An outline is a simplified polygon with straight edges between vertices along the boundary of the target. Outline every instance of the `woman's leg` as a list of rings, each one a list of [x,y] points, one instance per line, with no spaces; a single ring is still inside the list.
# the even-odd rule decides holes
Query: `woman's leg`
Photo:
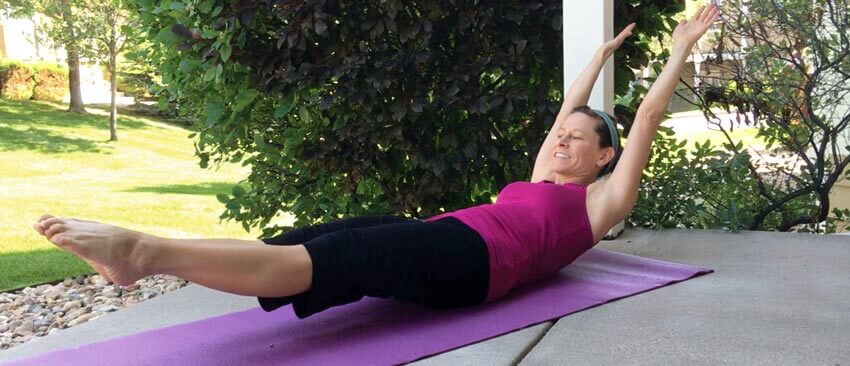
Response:
[[[412,221],[412,219],[388,215],[372,215],[368,216],[361,216],[348,218],[315,225],[301,227],[271,238],[263,239],[264,243],[272,245],[293,245],[302,244],[319,236],[345,229],[351,229],[368,227],[378,225],[391,224]]]
[[[396,216],[382,215],[374,215],[370,216],[362,216],[343,219],[315,225],[301,227],[290,231],[278,236],[265,239],[261,242],[271,245],[297,245],[302,244],[321,236],[346,230],[376,226],[381,225],[415,221],[411,219]],[[299,298],[308,298],[313,294],[309,294],[306,292],[288,296],[278,296],[274,297],[258,296],[258,300],[261,307],[267,311],[271,311],[294,302]],[[334,246],[341,249],[344,244],[341,243]]]
[[[158,273],[171,274],[204,286],[236,294],[271,297],[292,295],[308,290],[311,284],[312,262],[303,245],[278,246],[268,245],[256,245],[257,241],[223,239],[205,240],[186,240],[163,238],[95,222],[51,217],[43,216],[33,227],[53,243],[93,264],[96,270],[110,280],[120,285],[128,285],[145,276]]]
[[[456,219],[446,218],[432,222],[409,222],[341,230],[326,234],[309,241],[304,245],[310,254],[314,271],[310,290],[291,298],[296,317],[302,318],[331,307],[356,301],[364,296],[379,297],[390,297],[440,308],[474,305],[484,301],[487,293],[489,277],[489,257],[485,243],[478,233]],[[269,300],[260,298],[262,308],[269,311],[287,302],[278,303],[276,299]]]

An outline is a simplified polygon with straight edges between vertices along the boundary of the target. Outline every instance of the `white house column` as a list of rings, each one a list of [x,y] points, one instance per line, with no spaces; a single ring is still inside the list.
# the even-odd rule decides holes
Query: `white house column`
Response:
[[[590,60],[598,47],[613,36],[613,0],[563,0],[563,18],[564,86],[565,92]],[[610,57],[601,72],[592,92],[588,104],[593,108],[603,110],[609,113],[613,112],[614,85],[613,81],[614,75],[613,62]]]

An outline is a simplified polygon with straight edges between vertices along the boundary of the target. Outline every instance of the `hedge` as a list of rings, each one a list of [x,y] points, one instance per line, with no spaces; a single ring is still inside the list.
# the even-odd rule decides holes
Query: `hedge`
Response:
[[[203,167],[226,160],[252,166],[245,188],[218,196],[227,209],[222,218],[239,220],[246,227],[264,227],[264,235],[273,235],[283,229],[268,226],[279,213],[288,212],[296,216],[295,227],[355,215],[382,214],[427,217],[449,210],[492,202],[492,197],[507,183],[528,178],[539,147],[560,108],[562,83],[561,2],[518,1],[464,2],[441,0],[401,1],[310,0],[291,2],[255,0],[224,3],[175,0],[168,2],[140,2],[140,28],[154,45],[147,54],[149,63],[157,65],[166,93],[160,94],[160,106],[176,100],[183,114],[195,119],[196,152]],[[676,1],[644,2],[619,2],[615,28],[626,26],[618,22],[636,21],[641,32],[615,56],[617,66],[641,68],[659,56],[649,49],[647,38],[668,32],[682,6]],[[646,90],[629,91],[634,71],[617,69],[618,95],[638,100]]]
[[[32,99],[50,101],[58,101],[63,98],[67,90],[68,81],[67,70],[59,65],[45,62],[35,63],[26,63],[15,61],[0,60],[0,98],[16,100],[27,100]]]
[[[68,91],[68,73],[67,69],[56,64],[48,63],[39,63],[34,65],[34,71],[35,87],[33,91],[33,99],[47,101],[61,101]]]
[[[4,62],[0,63],[0,98],[16,100],[28,100],[32,97],[35,84],[33,77],[33,67],[19,62],[12,61],[10,62]]]

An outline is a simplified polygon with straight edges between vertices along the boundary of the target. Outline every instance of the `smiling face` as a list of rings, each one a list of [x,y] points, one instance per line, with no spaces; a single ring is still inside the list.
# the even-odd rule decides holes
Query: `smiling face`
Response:
[[[595,130],[596,126],[600,123],[599,119],[590,116],[584,113],[572,113],[562,122],[557,132],[558,139],[553,151],[551,170],[557,175],[570,180],[578,180],[588,184],[593,182],[598,174],[613,157],[614,152],[612,147],[600,147],[600,136]]]

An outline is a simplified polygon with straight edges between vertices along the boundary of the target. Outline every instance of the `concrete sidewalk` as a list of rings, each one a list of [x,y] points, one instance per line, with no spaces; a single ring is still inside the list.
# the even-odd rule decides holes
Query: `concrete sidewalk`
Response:
[[[713,268],[715,273],[610,303],[413,363],[417,365],[445,365],[662,364],[813,364],[836,365],[850,363],[850,237],[757,232],[729,233],[714,231],[670,230],[666,231],[628,230],[617,240],[604,242],[598,247],[646,257]],[[214,316],[258,306],[255,299],[225,294],[193,285],[0,353],[0,362],[15,360],[65,348]]]

